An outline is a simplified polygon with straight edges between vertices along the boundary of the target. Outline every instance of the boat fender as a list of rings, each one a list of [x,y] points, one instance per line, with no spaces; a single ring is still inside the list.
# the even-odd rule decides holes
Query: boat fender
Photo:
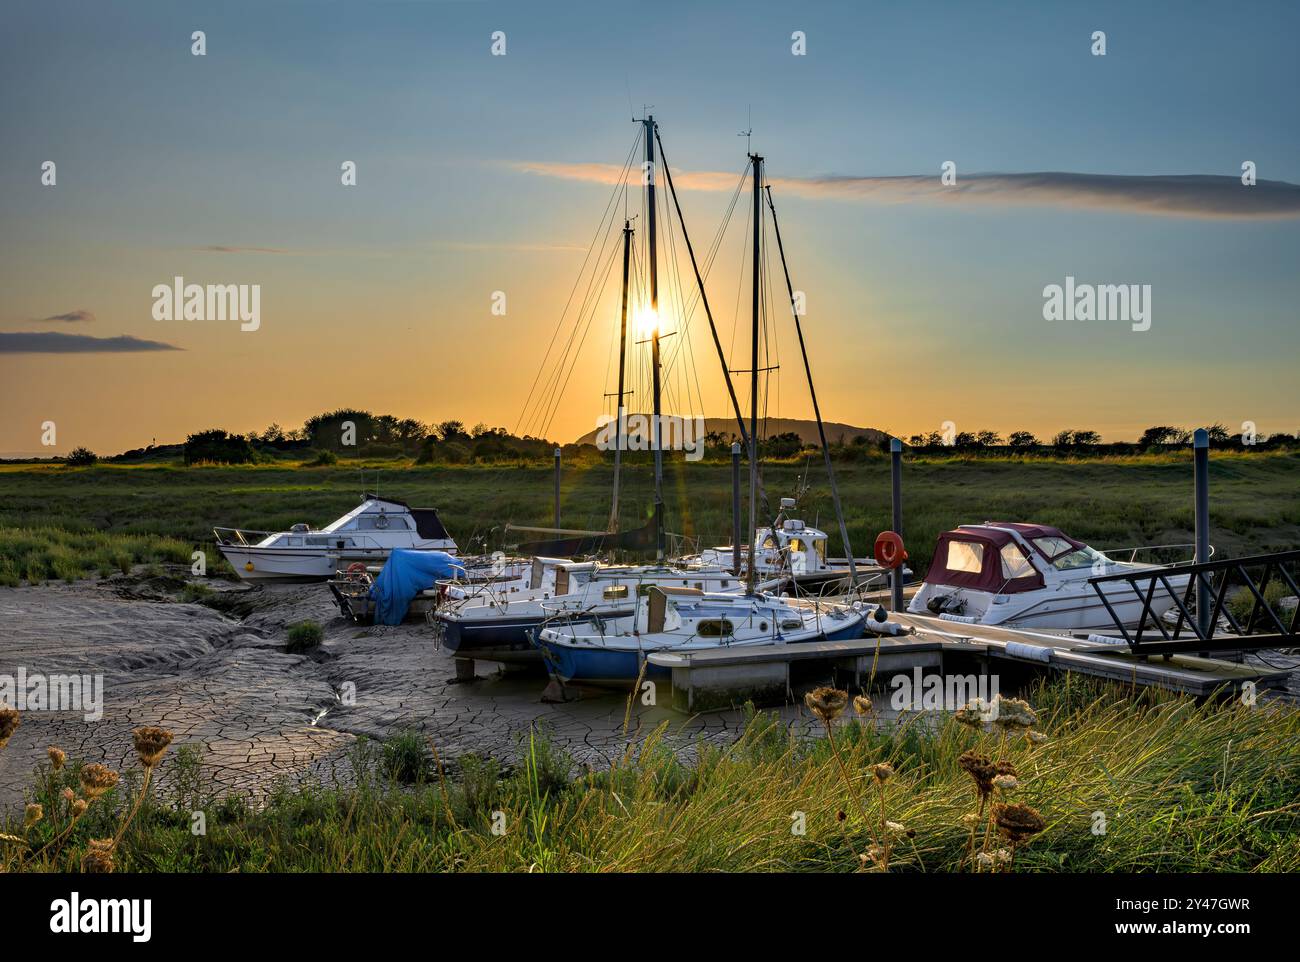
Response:
[[[1107,645],[1112,646],[1127,646],[1129,643],[1120,637],[1097,634],[1088,634],[1085,640],[1090,643]]]
[[[953,614],[946,612],[942,612],[938,617],[942,620],[966,624],[973,624],[977,622],[976,616],[968,616]]]
[[[1005,650],[1007,655],[1018,658],[1046,663],[1051,662],[1052,650],[1046,647],[1018,642],[1007,642]]]

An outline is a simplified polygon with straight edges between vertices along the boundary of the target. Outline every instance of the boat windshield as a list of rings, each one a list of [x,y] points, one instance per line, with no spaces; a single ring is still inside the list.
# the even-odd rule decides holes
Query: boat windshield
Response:
[[[1083,568],[1091,568],[1097,565],[1107,566],[1113,563],[1106,555],[1086,545],[1085,545],[1050,560],[1052,565],[1058,571],[1076,570]]]

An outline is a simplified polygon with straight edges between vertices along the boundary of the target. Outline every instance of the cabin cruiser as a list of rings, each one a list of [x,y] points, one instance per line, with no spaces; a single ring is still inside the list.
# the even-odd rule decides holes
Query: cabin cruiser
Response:
[[[763,579],[783,578],[795,594],[816,594],[837,582],[846,590],[851,575],[846,558],[827,558],[828,533],[788,515],[796,505],[794,498],[782,498],[780,512],[772,525],[756,528],[753,555],[756,559],[756,576]],[[870,557],[854,559],[858,585],[883,587],[888,573]],[[734,547],[729,545],[707,549],[687,560],[729,568],[734,565]]]
[[[441,522],[435,509],[417,509],[395,499],[365,493],[359,506],[320,530],[305,524],[295,524],[288,531],[270,532],[230,528],[213,528],[217,546],[241,579],[257,582],[280,581],[318,581],[330,579],[338,569],[354,565],[383,564],[393,549],[434,550],[454,555],[458,547]]]
[[[1161,566],[1116,560],[1047,525],[997,522],[962,526],[939,535],[933,561],[922,585],[909,604],[908,611],[920,614],[928,613],[970,623],[1032,629],[1055,629],[1071,631],[1115,631],[1118,625],[1089,581],[1092,577],[1154,570]],[[1142,614],[1143,598],[1127,582],[1109,582],[1101,586],[1120,623],[1135,626]],[[1157,590],[1151,600],[1150,615],[1159,619],[1175,604],[1168,591]],[[1180,594],[1188,587],[1189,575],[1169,574],[1169,586]]]
[[[451,581],[439,583],[444,598],[428,617],[439,644],[460,658],[475,658],[512,663],[538,662],[541,653],[531,643],[528,635],[549,619],[560,617],[568,623],[624,617],[634,614],[638,598],[651,587],[684,588],[713,593],[742,592],[745,580],[715,565],[605,565],[590,561],[554,561],[536,560],[530,585],[474,585]],[[781,581],[773,578],[759,586],[767,591],[779,587]]]
[[[666,677],[671,673],[645,661],[648,654],[667,651],[680,652],[857,638],[863,634],[868,607],[798,603],[766,593],[740,594],[711,593],[692,588],[653,586],[638,599],[633,616],[613,619],[566,620],[560,617],[535,631],[535,642],[542,651],[550,672],[563,683],[569,681],[623,685],[644,677]]]

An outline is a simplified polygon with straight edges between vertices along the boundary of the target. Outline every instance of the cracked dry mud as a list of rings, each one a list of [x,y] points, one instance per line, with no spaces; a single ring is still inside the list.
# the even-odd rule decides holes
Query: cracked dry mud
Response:
[[[126,770],[136,767],[131,729],[156,724],[174,731],[175,744],[199,745],[207,787],[214,796],[237,793],[256,798],[284,780],[292,785],[308,778],[347,784],[351,777],[350,748],[359,734],[381,739],[408,728],[430,737],[445,761],[472,752],[509,762],[516,757],[520,741],[536,720],[579,762],[599,766],[623,752],[627,742],[668,721],[668,743],[687,756],[700,740],[730,742],[740,733],[741,712],[720,712],[688,718],[666,707],[634,706],[628,736],[623,731],[626,697],[611,694],[563,704],[541,703],[544,675],[501,674],[492,663],[478,663],[479,681],[456,685],[453,658],[435,647],[424,623],[366,628],[342,619],[324,585],[264,586],[235,595],[228,615],[201,604],[182,603],[132,578],[0,589],[0,674],[103,674],[103,717],[94,722],[73,711],[29,711],[0,759],[0,810],[17,807],[47,746],[58,745],[73,758]],[[326,629],[322,647],[306,656],[284,652],[288,625],[310,617]],[[783,711],[791,725],[812,724],[793,706]],[[355,686],[355,704],[344,704],[339,695],[349,683]],[[161,790],[166,791],[169,765],[159,771]]]

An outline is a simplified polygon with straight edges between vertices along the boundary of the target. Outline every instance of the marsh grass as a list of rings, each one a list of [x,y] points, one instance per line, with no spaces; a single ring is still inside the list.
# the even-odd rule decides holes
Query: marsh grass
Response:
[[[548,463],[413,465],[404,460],[344,462],[307,469],[287,464],[195,467],[105,464],[69,471],[48,464],[0,466],[0,585],[20,580],[64,577],[53,568],[57,557],[84,572],[119,569],[122,563],[185,561],[196,546],[207,549],[209,574],[231,573],[212,545],[213,524],[282,531],[298,521],[324,525],[356,505],[359,494],[379,482],[381,491],[420,506],[436,506],[463,550],[502,547],[504,523],[536,524],[552,517],[552,473]],[[919,571],[927,565],[937,534],[958,524],[994,519],[1031,520],[1054,525],[1100,548],[1190,541],[1193,524],[1191,457],[1184,452],[1120,457],[909,456],[903,465],[908,554]],[[1287,452],[1216,453],[1210,459],[1212,537],[1221,558],[1279,550],[1300,544],[1300,454]],[[669,458],[665,466],[669,530],[707,545],[730,538],[730,464]],[[862,554],[890,524],[888,457],[872,455],[836,465],[851,540]],[[564,462],[561,505],[567,525],[593,529],[605,526],[613,467],[602,460],[581,456]],[[816,458],[765,464],[763,477],[771,498],[793,494],[806,476],[811,488],[799,507],[805,520],[834,529],[831,503]],[[649,460],[625,460],[623,528],[644,522],[653,484]],[[840,553],[838,538],[832,538],[831,552]]]
[[[118,871],[855,871],[876,829],[862,817],[838,818],[854,809],[853,793],[884,802],[890,817],[915,834],[894,846],[890,871],[965,871],[970,831],[961,818],[974,809],[970,779],[957,762],[961,753],[989,740],[956,722],[913,715],[890,725],[855,719],[836,724],[834,751],[826,737],[796,737],[773,716],[753,712],[741,737],[731,746],[698,745],[689,764],[665,745],[666,728],[630,743],[626,756],[610,767],[587,771],[567,763],[539,730],[522,741],[520,759],[507,770],[493,760],[466,756],[448,767],[450,775],[409,786],[386,777],[375,745],[358,743],[356,786],[282,786],[255,808],[206,797],[207,835],[190,834],[192,797],[179,804],[145,803],[116,855]],[[1041,685],[1028,693],[1048,742],[1008,737],[1002,750],[1021,776],[1015,799],[1043,813],[1047,828],[1016,853],[1016,871],[1300,871],[1300,713],[1291,705],[1198,704],[1186,698],[1066,678]],[[58,858],[24,864],[31,870],[74,869],[88,839],[101,837],[113,823],[106,804],[93,821],[80,825]],[[876,781],[872,765],[888,761],[895,773],[885,782]],[[115,787],[118,808],[130,801],[133,788]],[[791,832],[795,812],[805,815],[806,835]],[[159,769],[165,777],[182,756],[176,752]],[[498,811],[504,815],[504,834],[491,831]],[[21,829],[21,819],[0,828],[7,835]]]

